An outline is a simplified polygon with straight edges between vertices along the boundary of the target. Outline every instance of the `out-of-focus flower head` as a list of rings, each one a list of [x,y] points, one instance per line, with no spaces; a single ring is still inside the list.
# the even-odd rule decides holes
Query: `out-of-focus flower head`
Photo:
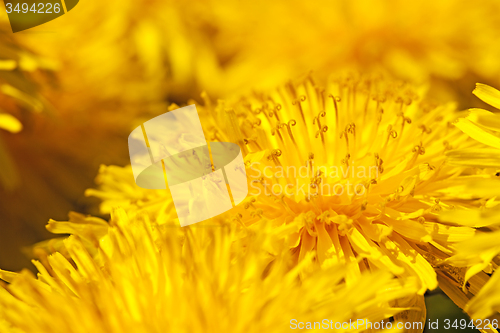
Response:
[[[0,199],[0,211],[2,215],[0,226],[4,231],[0,236],[2,247],[0,254],[0,262],[4,267],[19,268],[30,263],[19,251],[12,251],[41,239],[36,234],[43,230],[43,222],[49,215],[37,221],[38,213],[46,209],[56,211],[58,207],[67,211],[68,207],[61,203],[60,192],[56,194],[40,184],[46,181],[37,175],[51,162],[47,161],[49,155],[40,149],[40,141],[45,137],[36,132],[45,121],[53,120],[50,104],[42,97],[44,89],[49,87],[53,82],[54,63],[40,56],[21,43],[17,35],[13,34],[3,15],[7,15],[2,11],[0,15]],[[34,227],[33,220],[39,222],[38,227]]]
[[[496,80],[500,72],[498,61],[500,47],[494,42],[500,38],[500,18],[491,14],[500,11],[500,4],[495,0],[483,0],[472,2],[463,0],[421,1],[410,3],[400,0],[325,1],[313,2],[301,0],[283,1],[220,1],[202,0],[187,2],[150,0],[145,2],[110,0],[97,6],[83,2],[72,12],[36,30],[57,29],[57,34],[25,35],[33,47],[44,54],[61,60],[63,64],[61,75],[65,89],[73,94],[67,103],[87,104],[89,100],[108,102],[108,107],[119,101],[134,104],[157,102],[166,98],[177,103],[195,95],[202,89],[214,96],[223,96],[241,89],[274,87],[289,78],[312,70],[327,71],[354,64],[363,68],[384,67],[399,77],[419,82],[431,79],[448,83],[445,90],[458,90],[462,84],[457,84],[456,80],[464,79],[464,85],[473,84],[476,76],[488,80]]]
[[[24,46],[20,44],[18,40],[13,35],[7,23],[0,19],[0,133],[2,141],[9,138],[11,133],[19,133],[23,128],[23,122],[30,122],[29,117],[34,113],[40,113],[47,110],[47,106],[44,102],[40,94],[40,87],[36,80],[38,72],[47,70],[52,68],[52,64],[39,57]],[[11,189],[15,187],[19,181],[19,176],[15,167],[15,163],[9,153],[5,143],[0,142],[0,184],[0,188]]]
[[[220,100],[215,104],[204,95],[205,105],[198,107],[208,140],[237,142],[244,151],[251,196],[236,209],[220,216],[216,220],[232,220],[249,229],[269,228],[275,239],[267,244],[267,249],[271,254],[276,245],[286,244],[298,264],[310,254],[314,253],[314,264],[309,269],[324,269],[339,263],[350,266],[345,280],[350,284],[364,271],[388,270],[398,277],[416,277],[419,281],[419,295],[441,283],[476,294],[488,276],[478,276],[464,283],[466,268],[453,266],[446,259],[455,253],[455,243],[472,238],[477,230],[466,222],[449,224],[438,221],[439,212],[453,209],[474,210],[494,203],[494,196],[484,191],[462,191],[466,187],[496,175],[487,171],[447,164],[445,154],[450,149],[483,147],[480,143],[470,139],[451,123],[458,117],[453,104],[438,105],[424,98],[424,92],[402,82],[380,74],[368,75],[348,73],[332,77],[324,88],[308,76],[275,90],[254,93],[230,100]],[[88,190],[87,194],[102,198],[102,212],[107,212],[115,205],[120,205],[132,213],[146,212],[160,223],[168,223],[175,214],[168,191],[141,190],[134,186],[130,168],[102,167],[98,180],[100,188]]]
[[[300,322],[315,321],[319,318],[328,318],[333,324],[365,319],[373,323],[395,315],[405,309],[397,307],[398,302],[412,296],[418,287],[415,279],[396,280],[387,272],[379,272],[362,276],[355,285],[345,285],[345,267],[335,267],[301,280],[297,276],[311,261],[311,255],[299,266],[291,266],[290,252],[284,248],[271,257],[263,251],[262,245],[270,235],[263,232],[251,233],[243,240],[237,236],[238,231],[231,225],[208,228],[188,227],[182,239],[170,228],[164,228],[144,215],[129,219],[123,210],[114,210],[109,223],[93,218],[82,219],[70,227],[66,222],[52,222],[74,234],[64,242],[70,258],[66,258],[57,251],[45,259],[45,264],[34,262],[39,271],[37,279],[28,270],[17,274],[0,270],[0,277],[11,284],[0,288],[0,326],[3,332],[126,332],[252,332],[273,331],[280,327],[289,327],[293,317]],[[97,254],[91,254],[79,235],[84,228],[99,229],[105,233],[93,247]]]

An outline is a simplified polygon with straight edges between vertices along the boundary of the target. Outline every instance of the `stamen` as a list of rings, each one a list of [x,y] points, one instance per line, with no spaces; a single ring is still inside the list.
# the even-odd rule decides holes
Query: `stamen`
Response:
[[[417,159],[419,155],[424,155],[425,153],[425,149],[422,142],[420,142],[420,144],[416,146],[412,149],[412,152],[415,153],[411,160],[408,163],[408,168],[414,167],[413,166]]]
[[[254,198],[252,198],[248,201],[250,202],[245,203],[244,207],[245,209],[249,209],[250,207],[254,209],[254,210],[258,209],[254,206],[254,204],[256,201],[256,199]]]
[[[325,142],[324,141],[324,137],[323,133],[327,132],[328,130],[328,126],[324,126],[324,127],[317,131],[315,135],[315,139],[316,138],[321,135],[323,146]]]
[[[243,139],[244,137],[240,129],[240,128],[236,113],[235,113],[234,109],[227,109],[226,112],[226,132],[229,133],[229,138],[233,141],[231,142],[235,142],[241,147],[243,154],[247,154],[248,153],[248,149],[247,148],[243,143]]]
[[[320,117],[325,117],[326,115],[326,111],[321,111],[317,116],[313,118],[313,126],[317,121],[318,126],[318,129],[321,129],[322,128],[321,125]]]
[[[290,93],[293,98],[296,98],[297,95],[296,92],[294,85],[291,81],[287,82],[284,86],[290,90]]]
[[[377,115],[377,132],[378,130],[378,125],[381,123],[383,114],[384,114],[384,109],[382,108],[380,108],[380,110],[378,114]]]
[[[372,186],[372,185],[376,185],[377,183],[376,179],[371,179],[362,184],[364,185],[363,186],[365,187],[366,191],[366,197],[370,191],[370,190]]]
[[[262,109],[261,108],[257,108],[253,110],[249,107],[250,111],[254,114],[257,115],[261,113],[262,111]]]
[[[254,129],[262,124],[262,123],[261,119],[258,118],[256,122],[252,123],[251,124],[252,129]]]
[[[357,143],[356,136],[356,124],[354,123],[350,123],[348,126],[348,133],[352,134],[353,136],[353,151],[356,151],[356,141]]]
[[[247,227],[244,222],[243,224],[242,217],[243,217],[242,214],[239,213],[235,215],[232,220],[237,222],[245,229],[247,229]]]
[[[318,126],[318,130],[315,135],[315,139],[316,137],[317,139],[320,134],[321,136],[323,146],[325,146],[325,142],[323,133],[325,133],[328,129],[328,127],[326,126],[322,127],[321,124],[320,117],[325,117],[326,115],[326,111],[321,111],[317,116],[313,118],[313,126],[317,121]]]
[[[347,131],[347,126],[346,129],[341,133],[340,138],[341,140],[344,136],[345,137],[346,143],[346,151],[349,152],[349,141]]]
[[[285,146],[285,143],[283,138],[280,132],[280,129],[283,128],[283,124],[278,123],[275,128],[274,127],[271,131],[271,135],[273,136],[277,133],[280,140],[283,146]]]
[[[261,209],[256,209],[258,210],[251,211],[250,214],[251,217],[255,217],[262,218],[263,212],[263,210]]]
[[[392,137],[393,139],[397,138],[398,135],[397,132],[392,129],[392,125],[388,125],[388,126],[387,130],[388,134],[386,141],[384,145],[384,149],[386,147],[388,143],[390,138]]]
[[[308,165],[309,170],[309,174],[312,174],[313,172],[313,167],[314,153],[309,153],[308,160],[306,162],[307,167]]]
[[[292,119],[287,122],[289,123],[284,123],[280,125],[280,128],[282,128],[286,127],[288,135],[289,135],[293,145],[295,147],[294,151],[296,152],[299,159],[300,160],[302,160],[302,153],[298,146],[296,142],[293,134],[291,128],[297,124],[296,120]],[[285,144],[284,141],[283,144]]]
[[[403,113],[403,108],[404,102],[403,98],[399,96],[399,97],[396,98],[395,102],[396,104],[400,104],[399,113]]]
[[[292,105],[298,105],[299,110],[301,115],[301,117],[305,126],[307,127],[303,110],[301,103],[302,102],[306,101],[306,99],[307,99],[305,95],[302,95],[299,97],[300,98],[293,101],[292,100]]]
[[[318,104],[320,105],[321,109],[325,110],[326,107],[324,93],[325,93],[325,89],[323,88],[315,87],[316,91],[316,95],[318,96]]]
[[[245,145],[256,145],[257,149],[258,150],[262,150],[262,148],[258,141],[257,137],[253,137],[251,138],[247,138],[243,139],[243,141]]]
[[[379,110],[382,111],[380,107],[381,105],[381,104],[385,103],[386,99],[386,96],[381,96],[377,95],[372,98],[375,102],[376,100],[376,112],[375,112],[377,115]]]
[[[375,153],[374,158],[375,156],[375,165],[376,165],[379,172],[379,173],[383,173],[384,170],[383,165],[383,160],[380,158],[378,153]]]
[[[293,135],[291,130],[291,126],[295,126],[297,122],[293,119],[292,119],[286,124],[282,124],[287,127],[288,133],[295,147],[298,149],[298,147],[296,143]]]
[[[349,154],[347,154],[344,159],[341,160],[341,163],[347,167],[349,167],[349,162],[351,155]],[[346,172],[344,178],[347,178],[347,174]]]
[[[275,162],[276,165],[281,166],[281,164],[278,159],[282,154],[282,151],[279,149],[273,149],[268,156],[267,159],[272,161]]]
[[[278,122],[282,121],[280,119],[277,111],[280,111],[281,110],[281,106],[280,104],[276,104],[276,105],[272,111],[276,118]]]
[[[428,134],[432,133],[432,129],[427,127],[423,124],[422,124],[417,127],[420,129],[422,129],[422,136],[424,133]]]
[[[355,133],[355,124],[353,123],[351,123],[346,126],[345,130],[341,133],[340,138],[341,138],[345,137],[346,141],[346,149],[349,154],[349,140],[348,135],[349,133],[353,134],[354,139],[354,143],[353,148],[355,151],[355,142],[356,138]]]
[[[415,146],[412,150],[412,152],[416,153],[416,155],[424,155],[425,153],[425,148],[424,148],[422,143],[418,144],[420,145]]]
[[[402,134],[404,129],[405,123],[410,124],[412,123],[412,120],[408,117],[405,116],[403,112],[402,112],[397,115],[402,117],[401,131],[400,129],[401,136]]]
[[[335,112],[335,118],[336,130],[335,128],[336,134],[338,134],[339,126],[340,126],[339,121],[339,113],[338,102],[342,101],[341,100],[341,98],[337,96],[333,96],[331,93],[328,98],[332,98],[334,106]]]

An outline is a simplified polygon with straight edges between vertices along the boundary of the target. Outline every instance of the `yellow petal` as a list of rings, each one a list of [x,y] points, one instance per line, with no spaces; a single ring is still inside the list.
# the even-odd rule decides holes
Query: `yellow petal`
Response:
[[[393,233],[390,237],[390,239],[384,243],[385,249],[382,247],[387,256],[399,262],[407,265],[412,268],[411,270],[417,275],[423,284],[419,292],[422,294],[428,289],[434,290],[438,285],[434,268],[430,265],[428,261],[423,258],[421,254],[416,251],[409,243],[396,233]]]
[[[482,128],[478,126],[469,120],[464,118],[460,118],[453,124],[465,133],[474,139],[486,145],[494,147],[500,149],[500,138],[488,132]]]
[[[410,220],[403,220],[391,219],[385,216],[380,218],[389,226],[393,227],[394,231],[404,236],[404,237],[419,241],[430,242],[432,238],[429,233],[424,226],[420,223],[416,221]]]
[[[8,84],[0,85],[0,92],[8,96],[15,98],[25,106],[29,108],[35,112],[39,112],[43,111],[44,107],[42,103],[39,100],[32,96]]]
[[[488,104],[498,109],[500,109],[500,91],[494,88],[484,84],[478,83],[477,83],[475,88],[473,92],[476,96]]]
[[[478,109],[474,108],[469,110],[470,112],[467,118],[473,122],[481,126],[494,131],[500,131],[500,115],[482,109]]]
[[[474,228],[485,227],[499,224],[498,217],[500,213],[500,207],[495,207],[490,209],[468,209],[452,210],[444,211],[439,214],[439,220],[442,222],[454,223],[458,225],[471,227]]]
[[[11,283],[13,280],[18,274],[18,273],[2,270],[0,270],[0,279],[1,279],[7,282]]]
[[[13,70],[17,67],[17,63],[15,60],[9,59],[3,59],[5,60],[0,60],[0,70],[6,70],[8,71]]]
[[[335,253],[335,249],[332,240],[329,235],[325,229],[325,224],[321,222],[316,222],[315,224],[318,235],[317,244],[317,249],[318,259],[321,265],[327,260],[331,258],[336,258]]]
[[[425,222],[424,225],[426,229],[431,235],[433,240],[438,242],[449,243],[459,242],[463,241],[468,240],[475,235],[475,229],[467,227],[460,227],[448,226],[438,223],[429,222]]]
[[[459,166],[483,167],[487,168],[488,167],[497,168],[499,164],[500,158],[500,151],[496,149],[483,149],[479,150],[474,148],[468,148],[466,149],[461,149],[450,151],[445,154],[447,157],[447,163],[452,165]]]
[[[461,288],[457,287],[456,283],[452,281],[452,279],[444,274],[445,273],[440,272],[437,276],[439,282],[439,286],[442,291],[459,307],[463,309],[469,300],[469,299],[463,292]],[[471,313],[466,310],[469,315]]]
[[[500,293],[498,293],[498,289],[500,278],[499,272],[495,272],[492,276],[488,282],[483,288],[467,305],[465,309],[474,319],[479,318],[486,318],[490,316],[495,313],[495,308],[500,302]]]
[[[400,320],[403,322],[407,322],[414,323],[410,329],[405,332],[410,333],[422,333],[425,326],[426,314],[426,308],[424,300],[424,296],[420,295],[416,295],[412,300],[412,304],[404,305],[408,307],[412,306],[410,310],[404,311],[394,316],[395,321]],[[421,326],[415,324],[420,322]]]
[[[17,133],[22,130],[23,127],[20,121],[16,118],[9,114],[4,113],[0,113],[0,128],[8,131],[12,133]]]

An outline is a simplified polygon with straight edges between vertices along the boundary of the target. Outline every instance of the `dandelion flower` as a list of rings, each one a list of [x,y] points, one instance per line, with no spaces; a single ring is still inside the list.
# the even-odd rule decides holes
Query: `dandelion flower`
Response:
[[[483,209],[466,211],[459,210],[443,213],[439,219],[448,223],[456,223],[461,220],[473,227],[482,229],[474,237],[457,245],[457,253],[447,261],[455,265],[467,268],[465,282],[471,279],[482,279],[486,282],[489,274],[494,274],[480,291],[457,299],[470,315],[476,319],[484,319],[498,313],[500,302],[497,296],[499,289],[499,275],[496,271],[499,261],[500,248],[497,241],[500,236],[500,225],[498,218],[500,212],[497,200],[489,200]],[[448,152],[449,162],[451,164],[482,170],[485,177],[464,189],[470,192],[481,192],[493,197],[499,196],[499,179],[488,179],[490,174],[494,174],[498,177],[498,169],[500,158],[500,117],[495,113],[481,109],[470,109],[467,117],[459,119],[455,124],[462,131],[482,144],[482,147],[474,149],[459,149]],[[473,92],[476,96],[496,109],[500,109],[500,91],[488,85],[478,84]]]
[[[335,267],[302,280],[298,279],[301,266],[290,266],[290,251],[279,251],[271,258],[262,251],[262,245],[270,235],[263,233],[250,233],[244,243],[236,235],[238,231],[229,225],[213,228],[187,228],[184,238],[179,238],[172,228],[162,228],[144,215],[130,220],[121,209],[113,211],[110,223],[105,228],[105,235],[97,245],[98,255],[91,255],[78,235],[74,235],[63,241],[71,259],[56,252],[48,257],[46,265],[33,261],[39,271],[37,279],[28,270],[17,274],[0,270],[0,277],[11,283],[0,290],[0,326],[3,332],[166,332],[267,332],[288,330],[292,319],[302,322],[313,322],[325,317],[333,323],[366,320],[374,323],[388,318],[405,309],[394,307],[394,303],[411,295],[418,289],[414,278],[403,281],[395,279],[385,271],[362,276],[357,284],[349,286],[342,282],[345,275],[345,268]],[[302,266],[311,264],[309,257]],[[86,226],[81,220],[80,227]]]
[[[249,229],[271,228],[276,240],[268,244],[268,251],[273,252],[273,247],[284,242],[298,265],[310,253],[314,253],[314,263],[309,269],[324,269],[337,264],[349,265],[345,281],[350,285],[365,271],[388,270],[399,278],[416,277],[420,288],[413,301],[423,303],[423,292],[436,288],[441,281],[449,281],[460,290],[464,284],[465,268],[452,265],[445,260],[455,253],[455,243],[471,238],[477,231],[467,223],[445,224],[438,220],[439,212],[454,209],[475,209],[485,205],[489,194],[463,192],[464,188],[493,175],[477,174],[464,167],[447,164],[445,153],[452,149],[482,146],[451,124],[458,116],[453,103],[440,105],[423,98],[424,92],[384,75],[359,75],[350,73],[334,76],[323,89],[309,76],[268,92],[259,92],[231,100],[220,100],[216,105],[205,96],[205,105],[198,107],[208,139],[218,141],[229,141],[239,143],[245,155],[250,191],[245,203],[215,219],[219,221],[232,220]],[[108,209],[118,202],[131,212],[147,211],[159,221],[175,214],[168,206],[172,200],[165,192],[121,190],[134,187],[129,170],[115,167],[103,167],[98,178],[102,186],[87,193],[103,199],[102,207]],[[475,292],[485,283],[481,278],[468,281],[467,287]],[[409,311],[408,316],[426,316]]]

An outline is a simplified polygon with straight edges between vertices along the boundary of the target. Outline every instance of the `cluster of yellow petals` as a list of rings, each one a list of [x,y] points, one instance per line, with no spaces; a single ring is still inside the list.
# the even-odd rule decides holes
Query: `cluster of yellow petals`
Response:
[[[292,319],[302,322],[317,322],[319,318],[327,318],[336,324],[363,319],[376,323],[405,310],[396,302],[412,296],[417,288],[416,280],[395,280],[388,272],[379,272],[364,276],[353,285],[345,285],[346,267],[338,266],[301,279],[298,275],[310,264],[311,256],[300,265],[293,265],[290,254],[285,248],[271,257],[260,249],[272,236],[262,232],[239,235],[239,231],[229,224],[213,228],[186,227],[182,239],[171,227],[157,224],[145,214],[129,219],[124,210],[113,210],[110,222],[73,213],[73,222],[52,222],[54,230],[73,234],[64,241],[67,258],[57,251],[42,262],[33,261],[39,272],[36,278],[28,270],[18,274],[0,271],[0,277],[10,283],[6,288],[0,288],[0,328],[2,332],[174,332],[260,332],[288,328]],[[103,237],[96,242],[95,236],[100,233]]]
[[[234,210],[220,216],[209,223],[237,222],[244,230],[266,230],[276,238],[265,246],[266,252],[273,253],[277,244],[286,245],[297,265],[312,253],[313,261],[306,271],[320,271],[339,264],[348,266],[345,280],[350,286],[366,272],[387,271],[403,280],[409,277],[417,279],[419,289],[412,302],[419,302],[420,310],[408,311],[409,315],[420,320],[425,317],[422,293],[439,285],[461,308],[488,281],[488,275],[480,269],[470,276],[464,264],[449,260],[456,252],[457,243],[472,239],[484,224],[460,217],[450,222],[438,216],[452,212],[465,212],[466,216],[496,205],[496,194],[478,184],[497,180],[495,170],[454,163],[453,155],[461,151],[484,151],[488,147],[464,134],[455,124],[464,113],[455,110],[454,104],[437,104],[425,98],[425,89],[418,89],[382,74],[366,75],[350,73],[332,76],[323,86],[308,75],[275,90],[255,93],[231,100],[220,100],[215,104],[204,94],[204,106],[198,107],[209,140],[238,142],[244,151],[250,190],[250,197]],[[172,224],[176,217],[169,191],[138,190],[134,185],[130,167],[102,166],[97,181],[100,188],[87,190],[87,195],[102,198],[101,212],[110,212],[114,206],[122,206],[131,214],[147,213],[160,224]],[[322,186],[339,184],[346,187],[348,183],[363,185],[363,195],[319,192]],[[375,168],[374,174],[346,171],[348,167]],[[301,167],[310,170],[306,177],[290,171]],[[291,193],[274,193],[272,188],[284,188],[288,185]],[[332,166],[342,171],[329,175]]]
[[[459,302],[473,318],[485,318],[497,315],[500,307],[499,289],[500,285],[500,275],[496,271],[500,262],[500,248],[498,241],[500,234],[500,225],[498,217],[500,213],[499,206],[493,202],[483,210],[465,211],[459,210],[445,213],[441,216],[441,220],[453,223],[464,221],[473,227],[482,227],[476,236],[457,245],[457,253],[447,261],[467,269],[466,280],[475,278],[485,272],[493,275],[475,297],[461,298]],[[495,172],[497,177],[500,175],[498,171],[500,158],[500,116],[496,113],[481,109],[470,109],[467,116],[458,120],[455,125],[472,138],[485,145],[484,149],[459,149],[448,153],[449,161],[455,165],[472,167]],[[487,85],[477,84],[474,94],[495,109],[500,110],[500,91]],[[466,191],[487,193],[490,197],[497,197],[500,193],[499,189],[500,179],[483,179],[465,188]]]
[[[80,156],[77,164],[88,173],[97,158],[113,155],[117,138],[151,115],[179,107],[164,101],[182,103],[203,91],[202,104],[196,103],[208,140],[236,142],[243,149],[251,194],[240,206],[207,222],[180,229],[170,192],[137,188],[130,167],[100,166],[96,189],[86,190],[86,195],[101,199],[101,214],[112,214],[109,222],[71,212],[69,222],[49,221],[48,230],[56,234],[72,234],[36,245],[38,275],[0,271],[0,278],[10,283],[0,288],[0,331],[5,332],[179,332],[259,332],[286,329],[291,318],[312,322],[324,317],[339,322],[359,319],[425,322],[424,292],[439,287],[473,318],[496,317],[500,308],[499,235],[500,116],[482,109],[472,109],[467,113],[456,110],[456,103],[441,103],[449,95],[462,106],[469,98],[464,89],[477,78],[500,85],[500,45],[491,42],[500,38],[499,2],[495,0],[397,1],[392,0],[330,1],[198,1],[184,2],[149,0],[144,2],[109,0],[96,5],[81,2],[76,10],[44,26],[62,32],[51,35],[26,34],[12,39],[0,31],[0,130],[9,134],[22,131],[21,110],[41,111],[46,107],[30,74],[57,67],[28,51],[26,45],[45,58],[59,61],[64,69],[57,72],[62,89],[51,89],[47,94],[66,128],[40,139],[57,151]],[[15,165],[0,141],[0,186],[11,189],[16,183]],[[494,108],[500,109],[500,91],[479,83],[473,93]],[[60,186],[69,178],[68,193],[79,189],[74,172],[53,181]],[[118,149],[109,160],[122,163],[128,156]],[[309,74],[283,85],[284,80],[295,77],[315,68],[315,79]],[[337,72],[345,68],[359,68],[363,74]],[[100,132],[87,141],[87,129]]]

